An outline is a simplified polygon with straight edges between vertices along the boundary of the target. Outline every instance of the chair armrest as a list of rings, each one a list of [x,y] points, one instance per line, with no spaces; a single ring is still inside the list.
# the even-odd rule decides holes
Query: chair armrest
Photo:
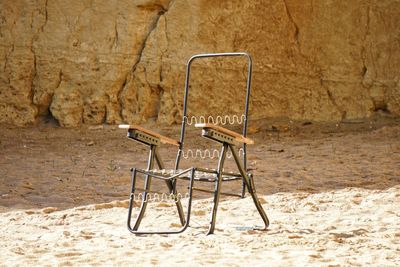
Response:
[[[177,146],[179,146],[179,142],[178,141],[167,137],[159,134],[150,130],[144,128],[138,125],[119,125],[119,127],[120,129],[137,130],[154,137],[160,139],[160,142],[165,144],[169,144]]]
[[[224,134],[228,135],[232,137],[238,142],[248,144],[254,144],[254,142],[252,139],[245,137],[242,135],[228,129],[224,128],[223,127],[208,123],[199,123],[194,125],[196,126],[194,127],[201,128],[209,128],[220,132]]]

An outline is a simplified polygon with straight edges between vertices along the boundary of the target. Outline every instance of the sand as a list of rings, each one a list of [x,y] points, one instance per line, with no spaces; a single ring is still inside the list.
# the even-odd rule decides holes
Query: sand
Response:
[[[4,125],[0,126],[0,225],[1,229],[0,266],[31,265],[49,266],[92,265],[166,265],[191,266],[195,265],[316,266],[399,266],[400,261],[400,127],[397,120],[382,124],[374,120],[333,125],[268,122],[251,129],[257,145],[249,148],[249,162],[255,175],[257,191],[272,224],[266,232],[252,229],[263,224],[250,198],[223,197],[218,211],[215,235],[206,236],[211,205],[210,194],[196,193],[190,227],[183,234],[137,236],[130,234],[126,228],[126,221],[129,190],[129,168],[134,165],[144,166],[147,158],[145,148],[124,138],[125,133],[113,126],[95,126],[78,129],[62,129],[50,122],[20,129]],[[152,201],[141,227],[148,229],[176,227],[178,222],[172,201]],[[240,184],[223,184],[223,191],[240,192]],[[178,127],[160,127],[160,132],[173,136],[177,134]],[[163,146],[160,153],[172,164],[171,149]],[[193,131],[188,134],[196,144],[198,132]],[[203,161],[207,165],[216,165],[211,159]],[[162,190],[164,185],[155,184],[155,190]]]

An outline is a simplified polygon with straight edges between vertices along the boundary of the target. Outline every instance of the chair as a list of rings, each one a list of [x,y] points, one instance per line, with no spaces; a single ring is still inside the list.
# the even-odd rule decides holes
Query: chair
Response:
[[[127,225],[130,232],[136,234],[174,234],[183,232],[189,226],[194,186],[194,182],[211,182],[215,183],[213,204],[209,229],[207,234],[213,234],[215,228],[217,211],[221,193],[221,185],[223,181],[242,180],[242,188],[241,197],[244,197],[246,188],[250,194],[257,209],[265,225],[261,230],[267,229],[269,222],[268,218],[256,194],[252,174],[247,170],[246,151],[246,145],[255,143],[247,135],[248,118],[252,68],[252,60],[249,54],[245,53],[216,53],[212,54],[198,54],[191,57],[187,62],[186,71],[185,87],[183,105],[183,116],[179,141],[166,137],[137,125],[120,125],[119,127],[123,129],[127,129],[127,137],[143,144],[149,147],[149,155],[147,169],[132,168],[132,182],[128,215]],[[247,60],[247,72],[246,95],[243,119],[243,132],[241,134],[206,121],[198,123],[194,126],[202,129],[202,136],[212,140],[218,142],[220,149],[218,163],[216,169],[210,169],[197,167],[193,167],[182,170],[179,168],[184,146],[185,131],[188,124],[192,123],[187,117],[190,74],[192,62],[198,59],[205,58],[213,58],[216,57],[245,57]],[[139,227],[146,211],[148,195],[151,191],[151,179],[159,179],[164,180],[169,191],[175,202],[182,227],[178,230],[162,231],[140,231]],[[174,170],[166,170],[164,164],[158,151],[160,144],[166,144],[177,147],[177,153]],[[134,202],[134,196],[138,174],[144,177],[144,188],[140,208],[137,217],[132,225],[132,213]],[[177,193],[177,180],[186,180],[188,183],[188,202],[186,216]],[[228,150],[230,150],[239,173],[227,172],[224,171],[224,165]],[[243,160],[240,159],[238,152],[238,143],[243,152]],[[154,169],[155,161],[160,169]]]

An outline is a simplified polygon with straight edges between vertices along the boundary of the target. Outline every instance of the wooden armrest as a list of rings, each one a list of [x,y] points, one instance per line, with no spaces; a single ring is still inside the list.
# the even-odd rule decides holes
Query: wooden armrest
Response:
[[[224,128],[223,127],[208,123],[199,123],[195,124],[195,127],[202,128],[208,128],[213,129],[220,132],[230,136],[234,137],[235,141],[248,144],[254,144],[254,142],[252,139],[245,137],[242,135],[228,129]]]
[[[143,132],[147,134],[155,137],[159,139],[160,139],[161,143],[175,145],[175,146],[179,146],[179,142],[178,141],[167,137],[159,134],[150,130],[144,128],[138,125],[119,125],[119,128],[124,129],[133,130],[137,130]]]

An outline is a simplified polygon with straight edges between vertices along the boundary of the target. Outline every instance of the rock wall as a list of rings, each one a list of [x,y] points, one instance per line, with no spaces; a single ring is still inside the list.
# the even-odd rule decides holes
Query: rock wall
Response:
[[[254,59],[251,111],[253,118],[284,117],[302,120],[332,121],[367,117],[377,110],[384,110],[400,116],[400,2],[396,0],[314,1],[279,0],[230,1],[190,0],[28,0],[0,1],[0,121],[20,125],[34,123],[39,116],[52,115],[64,126],[70,127],[82,124],[117,123],[123,122],[138,123],[154,117],[161,123],[175,123],[180,121],[186,62],[191,55],[203,52],[248,51]],[[222,63],[207,61],[194,64],[192,100],[189,112],[198,115],[241,113],[234,105],[243,101],[242,89],[246,61],[234,62],[227,60]]]

